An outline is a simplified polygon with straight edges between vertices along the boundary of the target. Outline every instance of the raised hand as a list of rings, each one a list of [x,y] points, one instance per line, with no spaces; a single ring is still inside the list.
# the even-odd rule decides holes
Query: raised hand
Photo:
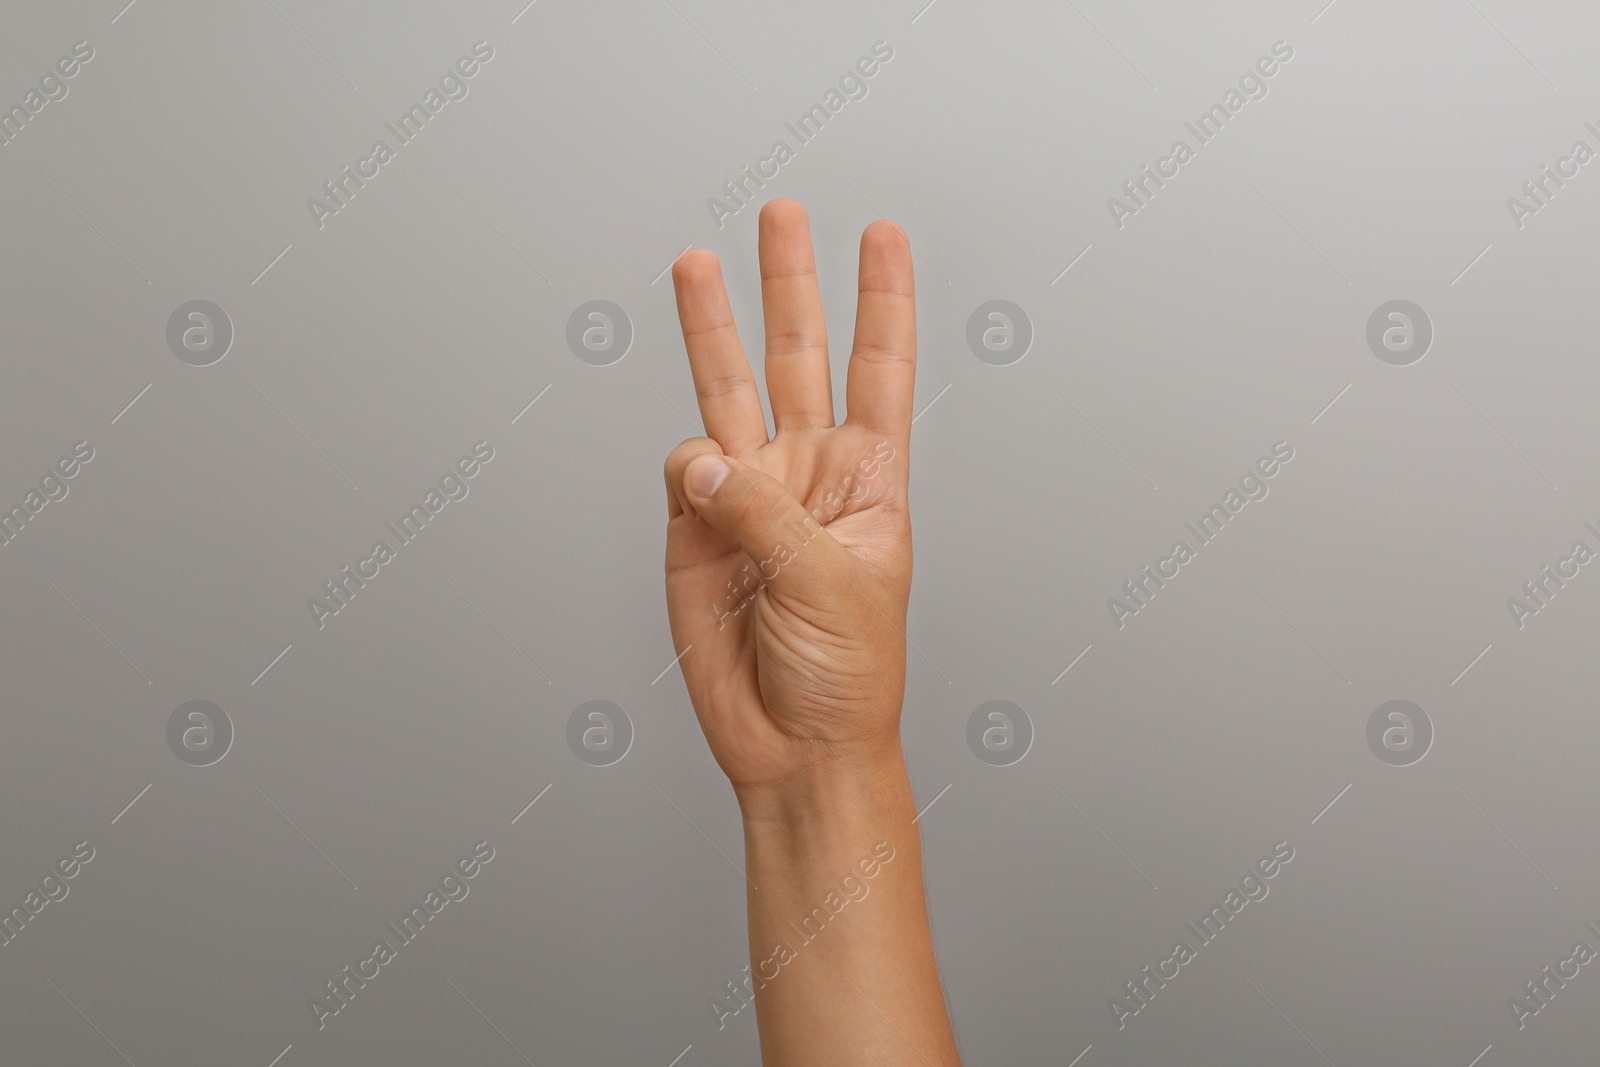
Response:
[[[898,737],[906,660],[904,628],[912,565],[907,490],[916,344],[912,266],[908,238],[894,223],[874,222],[861,237],[857,321],[847,383],[848,418],[835,425],[826,335],[806,215],[798,204],[780,199],[764,206],[759,227],[767,381],[776,432],[770,440],[751,369],[740,345],[716,257],[703,249],[684,253],[673,268],[679,314],[707,437],[686,441],[671,453],[664,468],[669,504],[666,569],[669,616],[689,694],[713,754],[734,785],[743,814],[751,965],[738,996],[710,1001],[720,1030],[746,995],[754,999],[766,1067],[960,1065],[940,987],[926,912],[915,804]],[[797,914],[828,926],[815,942],[792,925]]]
[[[847,419],[835,425],[826,332],[806,212],[794,201],[776,200],[763,207],[758,228],[765,330],[765,369],[775,432],[770,440],[756,383],[737,334],[716,255],[704,249],[685,252],[672,269],[680,321],[706,433],[677,446],[664,465],[669,508],[665,583],[673,638],[691,699],[713,754],[737,789],[773,784],[807,770],[897,756],[905,664],[904,629],[912,566],[907,490],[916,344],[912,261],[905,231],[885,220],[869,225],[861,238],[857,319],[847,383]]]

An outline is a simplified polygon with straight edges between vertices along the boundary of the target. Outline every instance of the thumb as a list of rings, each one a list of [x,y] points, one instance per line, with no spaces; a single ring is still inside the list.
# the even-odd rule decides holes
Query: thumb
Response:
[[[728,540],[738,545],[751,559],[759,576],[779,593],[795,594],[805,589],[831,588],[830,576],[836,577],[854,558],[826,532],[784,485],[762,472],[729,457],[707,453],[694,457],[684,470],[683,485],[685,494],[701,517]]]

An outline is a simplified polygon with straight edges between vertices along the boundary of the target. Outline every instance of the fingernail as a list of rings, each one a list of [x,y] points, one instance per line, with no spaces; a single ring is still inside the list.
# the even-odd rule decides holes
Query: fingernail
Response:
[[[692,497],[703,499],[711,498],[731,471],[731,467],[721,456],[703,455],[694,459],[687,468],[685,482],[687,490]]]

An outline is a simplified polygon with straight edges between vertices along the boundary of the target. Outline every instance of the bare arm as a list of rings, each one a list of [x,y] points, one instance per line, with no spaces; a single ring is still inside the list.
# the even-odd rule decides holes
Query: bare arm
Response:
[[[835,425],[826,337],[807,220],[800,205],[780,199],[762,209],[760,239],[767,379],[776,432],[769,440],[755,381],[737,336],[716,256],[700,249],[684,253],[673,268],[679,313],[707,436],[684,442],[668,458],[667,594],[673,634],[689,692],[713,754],[735,788],[745,821],[752,988],[766,1065],[960,1065],[935,966],[925,904],[914,804],[898,739],[907,651],[903,634],[912,573],[907,468],[916,346],[912,267],[908,239],[894,223],[876,222],[862,236],[858,312],[847,386],[848,419]]]
[[[896,758],[879,765],[833,775],[744,802],[746,850],[751,880],[761,889],[747,890],[752,971],[764,1063],[769,1067],[820,1064],[958,1065],[959,1061],[939,982],[926,912],[914,802],[903,762]]]

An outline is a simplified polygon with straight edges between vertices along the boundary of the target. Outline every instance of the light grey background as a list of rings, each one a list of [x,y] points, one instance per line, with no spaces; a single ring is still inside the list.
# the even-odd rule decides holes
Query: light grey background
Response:
[[[970,1063],[1569,1064],[1594,1059],[1600,976],[1589,966],[1519,1032],[1506,1002],[1600,923],[1595,811],[1598,578],[1588,566],[1519,631],[1505,602],[1600,520],[1594,427],[1597,163],[1584,168],[1519,230],[1505,202],[1600,120],[1592,10],[1507,0],[1275,2],[741,4],[723,0],[313,4],[307,0],[103,0],[8,6],[0,33],[0,103],[13,104],[79,39],[96,56],[0,155],[4,217],[0,497],[8,508],[81,439],[96,456],[1,554],[0,908],[9,909],[79,840],[96,856],[0,954],[0,1061],[21,1064],[738,1064],[757,1056],[752,1012],[719,1031],[709,1004],[746,963],[738,811],[693,721],[664,620],[660,460],[699,427],[665,269],[691,243],[719,253],[751,348],[760,340],[754,207],[716,227],[705,204],[882,39],[895,56],[761,194],[797,197],[811,209],[841,402],[860,229],[883,212],[907,226],[917,250],[921,368],[911,462],[917,555],[905,735],[920,804],[936,937],[958,1033]],[[1120,1032],[1108,1004],[1278,840],[1297,851],[1270,888]],[[471,486],[321,631],[305,606],[480,439],[496,451]],[[1105,604],[1280,439],[1296,457],[1124,630]],[[1105,204],[1280,39],[1295,54],[1222,133],[1119,230]],[[322,1031],[307,1004],[482,839],[496,858]],[[495,58],[320,231],[305,205],[481,39]],[[1366,747],[1367,717],[1391,698],[1422,706],[1437,736],[1421,763],[1393,768]],[[1395,368],[1366,348],[1368,314],[1393,298],[1420,304],[1436,331],[1425,360]],[[193,298],[224,307],[236,336],[223,361],[194,368],[167,349],[167,316]],[[224,707],[237,735],[221,763],[190,767],[167,748],[168,716],[195,698]],[[566,747],[567,716],[594,698],[625,708],[636,735],[620,763],[590,767]],[[991,367],[966,348],[967,316],[991,298],[1016,302],[1035,329],[1026,359]],[[591,367],[566,348],[568,314],[594,298],[625,308],[635,339],[620,363]],[[1024,760],[994,768],[967,749],[967,717],[990,699],[1021,705],[1036,733]]]

